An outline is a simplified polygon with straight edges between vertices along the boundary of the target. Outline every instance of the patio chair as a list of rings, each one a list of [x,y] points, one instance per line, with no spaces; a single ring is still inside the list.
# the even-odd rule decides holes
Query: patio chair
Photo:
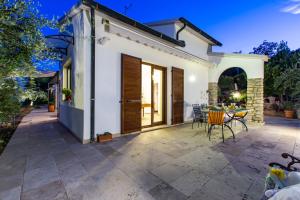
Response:
[[[224,127],[226,127],[232,132],[233,138],[234,140],[235,138],[235,137],[234,133],[232,129],[228,124],[232,121],[233,118],[230,117],[225,120],[225,114],[227,114],[223,111],[209,111],[208,116],[208,131],[209,141],[210,139],[213,127],[217,126],[221,126],[222,128],[222,138],[224,143]]]
[[[246,129],[247,132],[248,130],[248,128],[246,124],[246,120],[245,116],[246,117],[248,113],[248,111],[239,111],[241,112],[236,112],[233,117],[233,118],[235,121],[239,121]]]
[[[193,115],[192,130],[193,128],[194,123],[198,122],[198,129],[199,127],[200,122],[201,124],[201,128],[203,123],[207,123],[207,121],[205,113],[202,112],[201,108],[202,107],[198,105],[200,104],[192,104],[193,110]],[[205,126],[205,132],[206,130],[206,124]]]

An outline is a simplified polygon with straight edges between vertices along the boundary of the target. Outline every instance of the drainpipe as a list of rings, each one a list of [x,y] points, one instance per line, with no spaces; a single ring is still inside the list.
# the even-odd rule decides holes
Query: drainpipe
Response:
[[[176,34],[176,40],[179,40],[179,35],[186,27],[187,26],[185,22],[181,22],[183,23],[183,27],[178,30]]]
[[[94,8],[91,8],[91,82],[90,107],[90,142],[94,142],[95,140],[95,12]]]

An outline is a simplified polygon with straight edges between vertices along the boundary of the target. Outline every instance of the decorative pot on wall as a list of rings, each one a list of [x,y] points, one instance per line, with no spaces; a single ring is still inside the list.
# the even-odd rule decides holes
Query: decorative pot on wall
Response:
[[[294,118],[294,111],[292,110],[284,110],[284,113],[285,117],[290,119]]]

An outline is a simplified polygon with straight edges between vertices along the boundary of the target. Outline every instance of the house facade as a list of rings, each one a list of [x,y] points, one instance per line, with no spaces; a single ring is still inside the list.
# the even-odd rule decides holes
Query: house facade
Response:
[[[129,133],[139,132],[146,128],[160,126],[169,126],[192,121],[192,104],[217,104],[217,86],[218,78],[224,70],[233,67],[240,67],[247,73],[249,93],[248,100],[252,103],[248,105],[252,110],[251,119],[263,122],[263,80],[265,56],[255,55],[229,54],[213,53],[211,47],[223,45],[221,43],[200,29],[184,18],[142,24],[93,1],[84,1],[80,2],[72,8],[68,14],[62,18],[62,22],[67,21],[72,30],[73,43],[68,45],[65,56],[61,65],[60,76],[60,89],[69,88],[72,92],[72,103],[64,101],[64,95],[60,95],[60,102],[58,107],[59,121],[71,131],[79,139],[85,144],[100,134],[109,132],[116,136]]]

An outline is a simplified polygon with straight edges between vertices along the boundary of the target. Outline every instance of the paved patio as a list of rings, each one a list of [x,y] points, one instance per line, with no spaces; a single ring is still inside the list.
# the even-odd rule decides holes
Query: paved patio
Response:
[[[0,200],[31,199],[46,199],[53,200],[64,199],[115,200],[179,200],[183,199],[196,200],[239,200],[243,199],[256,200],[260,198],[263,190],[267,164],[272,161],[281,161],[280,154],[285,151],[300,157],[300,121],[275,118],[267,118],[268,125],[261,127],[251,127],[248,133],[243,131],[238,134],[235,143],[230,137],[230,133],[226,133],[227,140],[222,144],[219,130],[215,128],[211,142],[209,141],[203,128],[196,128],[192,130],[190,125],[186,125],[118,138],[109,143],[81,145],[70,133],[57,122],[55,116],[43,109],[34,111],[24,118],[5,151],[0,158]]]

